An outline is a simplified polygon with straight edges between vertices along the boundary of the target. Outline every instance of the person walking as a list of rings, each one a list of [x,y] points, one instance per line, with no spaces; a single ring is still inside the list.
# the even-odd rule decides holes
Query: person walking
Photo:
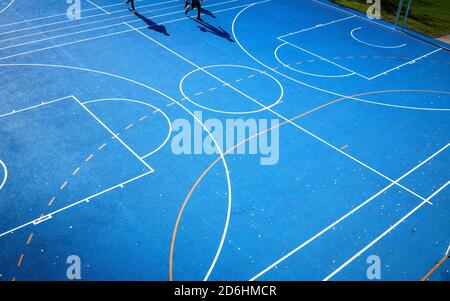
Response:
[[[197,19],[200,20],[201,20],[201,16],[200,18],[202,8],[201,7],[201,0],[186,0],[185,3],[185,13],[187,16],[187,13],[195,8],[197,9]]]

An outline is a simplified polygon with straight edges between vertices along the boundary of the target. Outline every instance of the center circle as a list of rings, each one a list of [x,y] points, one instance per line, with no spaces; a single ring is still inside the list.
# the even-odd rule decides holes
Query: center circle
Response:
[[[185,75],[180,82],[180,91],[184,98],[196,106],[209,111],[226,114],[250,114],[260,112],[268,109],[274,106],[280,102],[284,94],[284,90],[281,84],[276,78],[269,74],[260,70],[250,67],[238,65],[212,65],[193,70]]]

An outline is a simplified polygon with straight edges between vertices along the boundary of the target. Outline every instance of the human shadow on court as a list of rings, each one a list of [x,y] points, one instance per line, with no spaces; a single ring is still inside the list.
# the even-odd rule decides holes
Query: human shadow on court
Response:
[[[148,25],[148,29],[150,29],[163,34],[167,36],[169,36],[169,34],[167,31],[166,27],[162,25],[160,25],[156,23],[142,15],[137,12],[134,12],[134,13],[137,17],[143,21]]]
[[[193,19],[193,20],[201,25],[199,27],[202,32],[209,32],[213,34],[226,39],[230,42],[234,42],[229,33],[227,32],[220,26],[217,28],[203,20]]]
[[[217,17],[210,11],[204,8],[202,8],[201,11],[201,13],[205,15],[206,16],[208,16],[216,19]]]

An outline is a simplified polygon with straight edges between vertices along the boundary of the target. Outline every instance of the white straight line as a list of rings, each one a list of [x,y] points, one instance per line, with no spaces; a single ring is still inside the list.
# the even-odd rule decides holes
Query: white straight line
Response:
[[[72,96],[68,96],[64,97],[54,100],[40,103],[40,104],[17,110],[14,110],[8,113],[1,115],[0,114],[0,118],[5,117],[11,115],[29,110],[43,106],[57,102],[61,101],[65,99],[72,98]]]
[[[264,108],[266,107],[258,101],[223,80],[179,54],[152,38],[143,33],[138,29],[133,27],[126,23],[125,24],[143,36],[164,48],[186,62],[197,68],[197,69],[202,71],[206,74],[214,78],[220,82],[225,86],[229,87],[233,90]],[[299,126],[295,123],[278,113],[269,108],[266,109],[271,112],[306,133],[341,153],[356,162],[372,171],[391,182],[395,182],[393,180],[385,175],[343,151],[319,137],[303,128]],[[424,200],[424,198],[420,196],[416,193],[409,189],[398,183],[394,183],[398,186],[409,192],[420,199]],[[271,0],[266,0],[261,2],[267,2]],[[257,3],[253,3],[252,5]]]
[[[384,24],[372,21],[372,20],[365,18],[359,15],[355,14],[352,13],[328,4],[322,2],[317,0],[309,0],[315,2],[320,5],[339,11],[348,15],[354,16],[368,23],[382,27],[386,28],[392,32],[405,36],[411,39],[413,38],[409,35],[401,31],[395,30],[394,28]],[[414,39],[414,40],[422,43],[427,45],[431,44],[417,39]]]
[[[4,24],[0,25],[0,28],[3,27],[21,24],[40,20],[53,18],[57,17],[66,16],[66,13],[61,13],[63,14],[58,14],[49,16],[30,19],[25,20],[12,23]],[[99,14],[92,15],[85,17],[81,17],[80,19],[72,20],[67,20],[61,21],[54,23],[48,23],[44,25],[41,26],[43,26],[64,22],[68,22],[80,20],[92,17],[105,15],[105,13],[101,13]],[[147,5],[142,7],[152,6],[179,1],[177,0],[170,0],[172,1],[163,2],[163,3]],[[106,5],[102,8],[107,8],[120,5],[123,5],[123,3],[118,3],[116,4]],[[91,8],[89,9],[84,9],[80,12],[82,13],[87,11],[96,10],[98,9],[96,8]],[[110,13],[115,13],[129,10],[127,9],[120,9],[122,10],[113,11]],[[143,0],[136,0],[136,2],[140,2]]]
[[[281,41],[291,46],[301,50],[316,57],[320,58],[320,59],[336,66],[347,71],[364,78],[368,80],[371,79],[363,75],[345,67],[330,60],[316,54],[312,52],[298,46],[292,43],[287,41],[280,38],[277,38]]]
[[[103,8],[97,5],[91,1],[90,0],[86,0],[87,2],[96,7],[102,11],[110,15],[111,13],[106,10]]]
[[[412,210],[409,212],[383,233],[377,237],[371,242],[353,256],[338,268],[325,278],[324,277],[323,281],[327,281],[338,273],[357,258],[368,249],[397,227],[397,226],[403,222],[410,216],[419,209],[429,200],[430,200],[436,195],[450,184],[450,180],[447,183],[442,186],[431,195],[424,201],[422,202]]]
[[[360,98],[353,97],[328,90],[318,87],[296,79],[291,77],[287,75],[282,72],[277,71],[278,67],[271,67],[264,63],[253,55],[246,49],[244,48],[236,34],[236,25],[237,21],[242,14],[248,9],[255,6],[251,5],[243,9],[237,14],[233,20],[232,25],[232,35],[240,49],[248,56],[260,65],[269,70],[279,75],[303,86],[335,96],[342,97],[346,99],[373,104],[376,105],[389,107],[393,108],[413,110],[438,111],[446,111],[450,110],[445,108],[443,109],[426,108],[420,107],[415,107],[401,106],[390,104],[375,102],[368,101]]]
[[[445,255],[450,256],[450,245],[449,245],[445,254]]]
[[[28,30],[33,29],[59,24],[79,20],[86,19],[98,16],[104,15],[106,14],[100,14],[73,20],[67,20],[44,24],[39,25],[31,27],[14,30],[6,32],[1,32],[0,35],[4,35]],[[129,17],[133,17],[135,15],[132,13],[127,13],[127,14],[115,17],[89,22],[87,23],[63,27],[58,29],[39,32],[42,33],[50,32],[62,29],[74,28],[89,25],[98,23],[108,21],[125,18]],[[147,13],[165,10],[178,7],[178,5],[174,5],[172,6],[166,7],[145,11],[141,13]],[[222,3],[215,3],[204,7],[217,6],[215,5],[225,4],[229,2],[235,2],[239,0],[235,0]],[[180,12],[185,12],[183,11],[178,11],[170,13],[161,15],[162,16],[173,14]],[[13,38],[18,38],[30,36],[35,34],[20,36]],[[152,5],[148,5],[146,6],[142,6],[141,9],[148,6],[154,6]],[[160,16],[151,16],[153,18]],[[5,39],[4,42],[11,39]],[[123,10],[128,12],[128,9],[127,9]],[[135,20],[138,21],[140,20]]]
[[[438,48],[426,54],[409,61],[396,67],[390,69],[377,75],[370,78],[368,79],[370,80],[374,79],[382,75],[384,75],[390,72],[400,68],[404,66],[409,64],[414,63],[419,60],[430,55],[439,51],[443,49],[442,48]]]
[[[58,65],[46,64],[23,64],[16,63],[12,64],[0,64],[0,67],[8,67],[31,66],[47,68],[64,68],[95,73],[112,77],[126,81],[137,85],[143,87],[167,98],[173,101],[177,102],[178,106],[185,111],[194,118],[194,120],[198,122],[209,136],[214,143],[220,156],[222,160],[225,171],[227,183],[228,190],[227,194],[228,200],[228,204],[226,216],[226,220],[224,228],[222,235],[221,242],[223,242],[228,231],[229,221],[231,216],[232,202],[232,191],[230,177],[228,168],[225,157],[222,151],[214,137],[207,127],[204,125],[200,119],[183,105],[164,93],[145,84],[129,78],[124,77],[119,75],[97,70],[73,66]],[[220,254],[221,248],[217,249],[217,254]]]
[[[124,24],[120,20],[118,23],[102,26],[92,28],[84,30],[63,34],[45,38],[16,44],[11,45],[0,48],[2,50],[22,46],[55,39],[68,36],[104,29],[119,26]],[[98,23],[101,23],[105,21],[120,19],[131,17],[134,17],[134,14],[130,14],[124,16],[116,17],[108,19],[97,21],[61,28],[35,33],[30,35],[22,36],[23,37],[31,36],[33,35],[47,33],[64,29],[81,27]],[[173,12],[152,16],[152,18],[156,18],[176,14],[184,12],[182,11]],[[142,21],[139,19],[128,21],[131,23]],[[7,41],[8,39],[0,41],[0,42]],[[16,37],[12,39],[22,38],[20,37]],[[238,0],[232,0],[233,2]],[[149,12],[154,12],[153,10]]]
[[[53,216],[70,208],[78,205],[85,202],[88,202],[97,197],[108,192],[118,188],[122,188],[126,185],[147,175],[153,173],[153,171],[148,171],[143,174],[138,176],[116,185],[95,194],[85,198],[81,200],[68,205],[64,207],[49,213],[41,217],[28,222],[11,229],[0,234],[0,237],[10,234],[20,229],[30,225],[36,225],[40,223],[45,220],[52,218]]]
[[[278,37],[278,39],[279,39],[293,35],[315,29],[329,25],[343,21],[349,19],[353,18],[356,16],[352,16],[340,19],[339,19],[326,23],[322,24],[318,24],[312,27],[307,28],[299,30],[299,31],[289,33]]]
[[[113,136],[116,136],[116,139],[126,148],[144,165],[151,171],[154,171],[141,157],[137,155],[135,151],[131,148],[122,140],[102,121],[91,111],[80,101],[74,96],[72,94],[72,96],[79,104],[83,108],[99,123]]]
[[[366,164],[351,156],[317,136],[303,128],[294,123],[290,120],[278,113],[269,108],[267,110],[273,113],[294,126],[325,144],[358,163],[373,171],[391,182],[388,188],[394,185],[396,185],[402,188],[416,196],[418,195],[402,185],[398,183],[402,178],[402,177],[395,181],[374,169],[370,167]],[[139,30],[135,28],[130,25],[125,23],[128,26],[146,38],[152,41],[173,54],[181,59],[214,78],[223,84],[229,87],[238,93],[242,95],[263,107],[266,107],[256,100],[234,87],[231,84],[227,83],[218,77],[212,74],[186,58],[164,45],[152,38],[143,33]],[[204,280],[208,280],[208,279],[217,260],[218,256],[217,253],[212,264],[205,277]],[[269,0],[258,2],[259,3],[271,1]],[[250,6],[256,4],[256,3],[247,5]],[[420,166],[425,162],[423,162],[417,166]],[[420,199],[424,198],[419,196]],[[448,144],[444,147],[446,147],[450,144]],[[225,237],[222,237],[223,240]]]
[[[384,188],[359,205],[341,217],[337,220],[326,227],[304,242],[282,257],[276,261],[256,275],[249,280],[253,281],[260,277],[279,264],[303,248],[318,238],[344,220],[363,207],[396,184],[422,166],[450,146],[450,142],[432,155],[413,168],[393,182],[388,185]],[[430,200],[426,200],[425,202]]]
[[[55,32],[60,31],[67,29],[84,27],[95,24],[99,23],[103,23],[109,21],[126,18],[130,17],[131,18],[136,18],[134,14],[130,13],[122,16],[115,17],[89,22],[74,25],[66,26],[61,27],[48,30],[41,31],[29,34],[19,36],[15,36],[11,38],[0,40],[0,43],[23,38]],[[179,7],[178,6],[174,6],[157,9],[141,12],[144,13],[149,13],[156,12],[172,8]],[[111,25],[107,26],[100,26],[95,29],[100,29],[122,24],[120,20],[119,23],[115,23]],[[174,13],[165,14],[152,16],[152,18],[164,16],[169,15]],[[133,20],[132,22],[137,22],[141,20]],[[59,37],[58,35],[54,37]],[[85,31],[80,31],[83,32]]]
[[[107,37],[130,32],[135,31],[132,29],[128,29],[126,30],[120,31],[112,33],[100,35],[95,37],[88,38],[60,44],[42,48],[29,51],[15,54],[3,57],[0,58],[2,60],[15,57],[42,51],[70,45],[88,41],[95,40],[100,38]],[[182,21],[189,20],[187,17],[180,18],[164,22],[161,22],[151,26],[150,27],[166,24]],[[232,8],[221,9],[216,11],[212,11],[212,13],[219,13],[228,11],[243,7],[248,5],[239,5],[241,6],[230,7]],[[136,29],[144,29],[149,28],[149,26],[143,26]],[[120,23],[123,25],[126,23]]]

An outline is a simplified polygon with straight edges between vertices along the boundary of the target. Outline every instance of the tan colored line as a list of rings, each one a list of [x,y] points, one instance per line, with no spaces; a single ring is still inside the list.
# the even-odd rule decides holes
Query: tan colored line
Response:
[[[30,233],[30,234],[27,240],[26,245],[29,245],[31,242],[33,237],[33,233]]]
[[[66,181],[60,186],[60,190],[62,190],[67,186],[68,182]]]
[[[54,202],[56,199],[56,197],[52,197],[48,203],[48,206],[51,206]],[[42,218],[42,215],[41,216]]]
[[[321,109],[330,105],[346,99],[367,95],[385,93],[404,93],[408,92],[415,93],[437,93],[450,94],[450,92],[443,91],[427,90],[382,90],[378,91],[374,91],[364,92],[340,98],[334,100],[298,115],[271,128],[264,131],[258,133],[242,141],[226,151],[223,155],[226,155],[242,144],[264,133],[272,130],[285,124],[302,117],[310,114]],[[174,227],[174,229],[171,240],[169,258],[169,280],[173,282],[173,257],[176,237],[180,221],[183,214],[185,208],[188,202],[194,191],[201,181],[216,163],[220,161],[221,157],[220,156],[208,166],[199,177],[191,188],[183,203],[180,208]]]
[[[22,253],[18,261],[17,266],[19,268],[20,268],[23,261],[24,255],[23,253]]]
[[[434,272],[448,257],[447,255],[446,255],[442,257],[438,263],[434,265],[430,271],[420,280],[422,281],[426,281]]]

